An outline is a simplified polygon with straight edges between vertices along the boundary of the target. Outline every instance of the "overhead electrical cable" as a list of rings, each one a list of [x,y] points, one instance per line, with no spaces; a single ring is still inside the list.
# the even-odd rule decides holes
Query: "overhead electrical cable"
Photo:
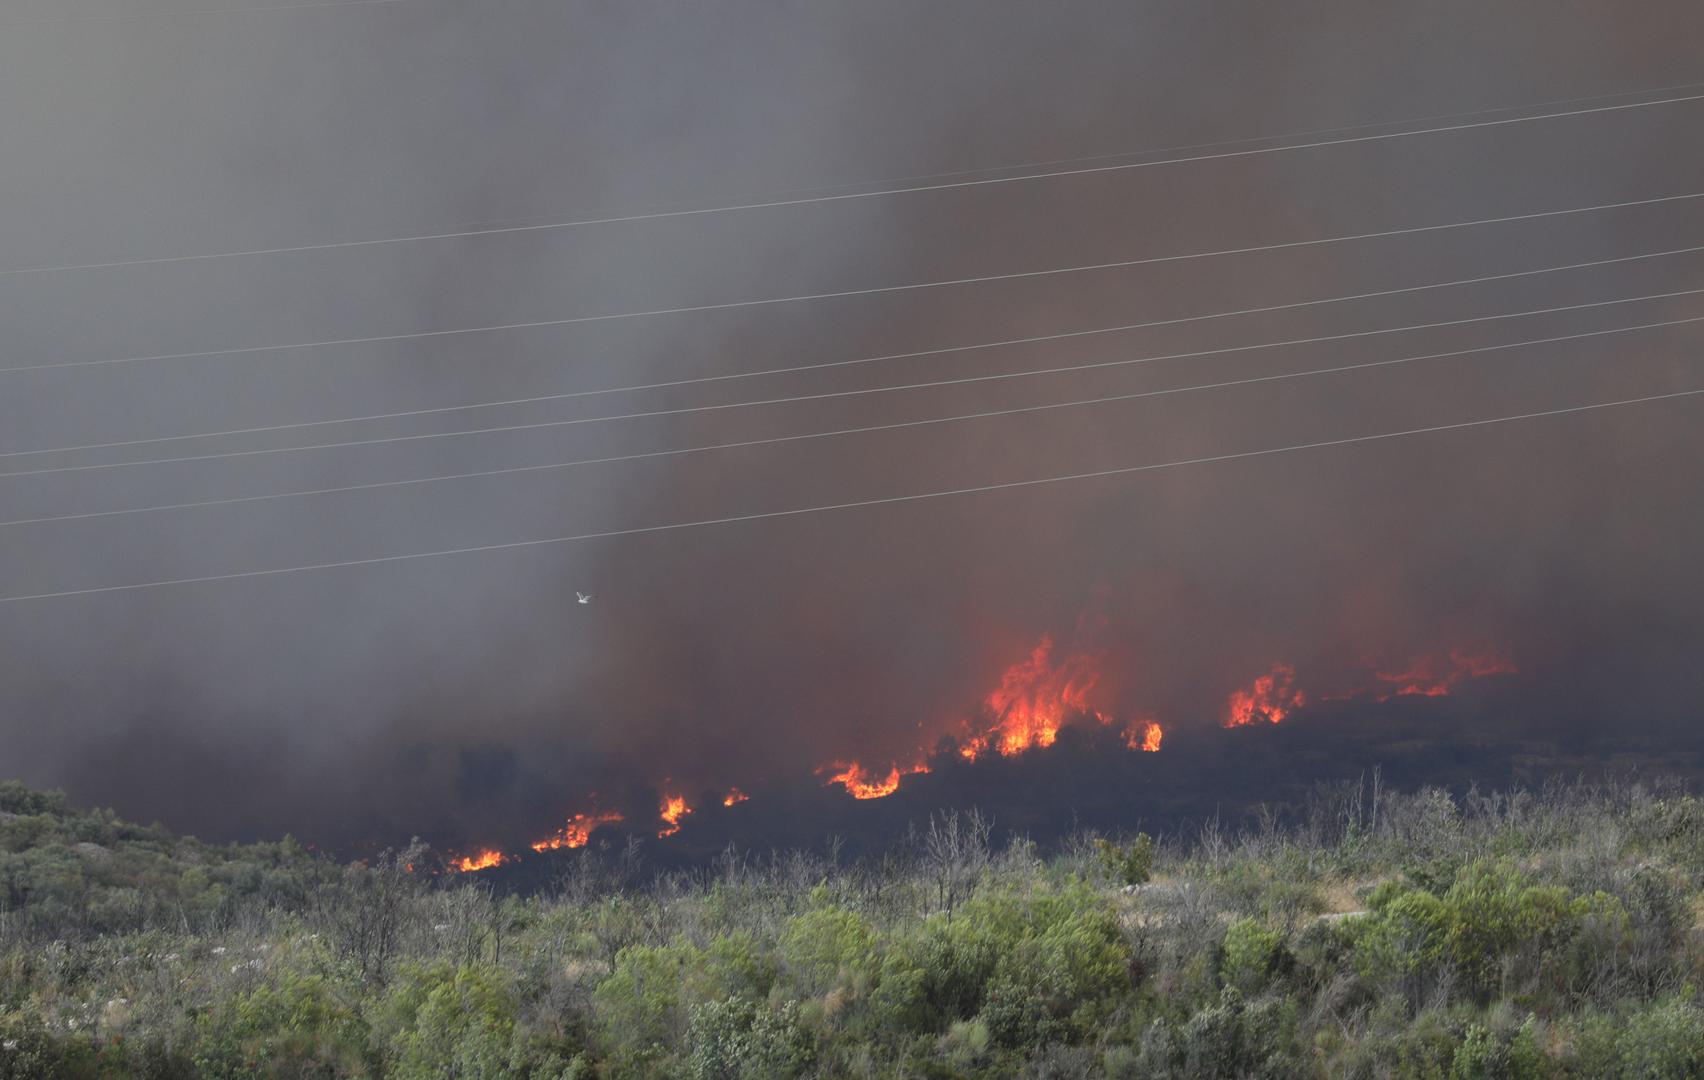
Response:
[[[549,223],[427,233],[408,236],[90,263],[27,267],[0,271],[0,276],[109,269],[134,266],[310,252],[516,233],[536,232],[847,201],[1144,169],[1483,129],[1701,101],[1704,94],[1687,94],[1637,102],[1602,105],[1490,120],[1474,120],[1432,127],[1197,154],[1140,162],[1096,165],[1023,173],[1019,175],[919,184],[868,191],[746,202],[710,207],[584,218]]]
[[[893,496],[559,536],[284,567],[0,597],[0,604],[16,603],[225,582],[540,547],[801,516],[811,514],[903,504],[1113,477],[1187,466],[1209,464],[1396,439],[1688,398],[1704,395],[1704,387],[1685,390],[1407,429],[1191,458]]]
[[[417,0],[310,0],[306,2],[255,5],[244,7],[166,9],[148,12],[100,12],[59,16],[18,16],[4,21],[10,23],[39,24],[75,24],[158,18],[180,18],[202,16],[261,14],[296,10],[385,6],[417,2]]]
[[[1704,244],[1651,252],[1339,296],[1135,323],[915,351],[626,386],[554,393],[482,402],[260,426],[33,449],[0,451],[0,459],[123,448],[177,441],[272,433],[315,427],[399,419],[491,408],[508,407],[783,374],[813,372],[901,359],[916,358],[1017,345],[1042,343],[1216,320],[1408,294],[1704,252]]]
[[[589,465],[616,463],[921,427],[1095,405],[1341,373],[1614,335],[1704,322],[1704,315],[1472,348],[1186,386],[866,426],[680,448],[414,478],[246,496],[0,521],[0,527],[33,525],[144,513],[207,508],[293,498],[336,494],[546,471]]]
[[[1619,202],[1321,238],[1044,269],[845,290],[503,324],[303,342],[233,347],[191,352],[26,365],[0,368],[0,374],[57,370],[172,360],[196,359],[437,338],[718,311],[1001,282],[1179,262],[1235,255],[1285,250],[1551,218],[1569,215],[1679,202],[1704,197],[1704,191]]]
[[[295,446],[261,448],[184,456],[62,466],[0,472],[0,479],[41,475],[339,449],[552,428],[846,398],[1123,367],[1160,361],[1221,355],[1474,324],[1702,294],[1704,287],[1427,323],[1211,349],[920,382],[736,402],[518,424],[449,432],[434,432]]]
[[[1238,146],[1319,135],[1335,135],[1341,131],[1369,131],[1374,128],[1395,128],[1404,124],[1423,124],[1440,119],[1464,119],[1530,109],[1547,109],[1589,101],[1608,102],[1627,97],[1704,89],[1704,82],[1689,82],[1638,90],[1618,90],[1609,94],[1590,94],[1508,106],[1496,106],[1464,112],[1434,112],[1430,115],[1353,124],[1339,128],[1313,128],[1276,135],[1256,135],[1197,143],[1185,143],[1112,153],[1093,153],[1079,157],[1064,157],[1005,165],[981,165],[972,169],[957,169],[850,182],[791,188],[775,192],[769,198],[780,198],[806,192],[834,192],[883,184],[910,184],[948,177],[969,177],[1028,169],[1050,169],[1056,165],[1075,165],[1087,162],[1111,162],[1133,157],[1151,157],[1157,153],[1182,153],[1186,150],[1207,150],[1216,146]],[[449,228],[495,228],[538,222],[538,215],[497,220],[469,221]]]

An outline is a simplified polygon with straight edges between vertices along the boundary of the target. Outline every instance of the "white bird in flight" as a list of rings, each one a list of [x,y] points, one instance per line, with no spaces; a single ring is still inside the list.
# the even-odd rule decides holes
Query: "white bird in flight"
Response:
[[[577,591],[576,593],[579,605],[589,605],[594,598],[594,594],[589,594]]]

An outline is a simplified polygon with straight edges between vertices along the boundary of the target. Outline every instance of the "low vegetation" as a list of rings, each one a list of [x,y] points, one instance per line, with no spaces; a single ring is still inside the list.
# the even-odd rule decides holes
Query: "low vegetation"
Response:
[[[940,814],[879,859],[844,864],[829,852],[757,857],[733,850],[698,872],[648,872],[641,847],[564,853],[560,879],[544,896],[501,895],[480,879],[416,873],[430,855],[417,849],[342,868],[291,841],[219,848],[69,807],[61,797],[0,784],[0,1078],[496,1078],[1147,1077],[1685,1078],[1704,1074],[1703,800],[1655,786],[1626,783],[1495,794],[1397,793],[1351,783],[1232,830],[1213,821],[1180,836],[1078,837],[1046,853],[973,814]]]

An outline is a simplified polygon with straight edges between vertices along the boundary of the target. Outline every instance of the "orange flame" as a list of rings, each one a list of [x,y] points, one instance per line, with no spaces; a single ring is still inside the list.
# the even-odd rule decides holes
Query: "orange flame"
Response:
[[[1052,659],[1053,640],[1044,634],[1027,659],[1014,664],[1004,672],[997,687],[983,701],[988,722],[982,731],[970,734],[960,746],[960,755],[972,761],[989,749],[1006,756],[1016,755],[1032,747],[1047,747],[1053,745],[1063,724],[1074,715],[1093,715],[1103,724],[1111,724],[1111,718],[1091,707],[1089,698],[1100,679],[1100,655],[1080,652],[1072,654],[1055,666]]]
[[[1006,757],[1054,745],[1064,724],[1089,717],[1107,729],[1113,727],[1115,717],[1095,705],[1110,698],[1102,687],[1105,652],[1077,651],[1055,662],[1052,636],[1043,635],[1027,657],[1004,670],[997,687],[984,698],[978,721],[960,720],[960,756],[973,761],[988,750]],[[1397,671],[1374,670],[1371,685],[1344,693],[1319,695],[1297,688],[1295,667],[1280,662],[1228,697],[1222,722],[1227,729],[1258,723],[1280,724],[1311,701],[1370,697],[1381,702],[1404,696],[1446,697],[1468,680],[1519,672],[1510,660],[1494,654],[1458,651],[1422,658]],[[910,765],[892,764],[884,774],[855,760],[835,761],[816,770],[826,785],[840,785],[856,800],[873,800],[895,794],[906,776],[929,773],[928,750],[923,750]],[[575,813],[557,833],[530,845],[537,852],[585,847],[596,828],[624,821],[619,811]],[[1122,739],[1131,751],[1158,753],[1166,732],[1150,714],[1138,714],[1123,724]],[[694,810],[684,796],[663,793],[659,807],[659,839],[674,836]],[[512,859],[497,849],[481,849],[471,855],[449,857],[451,870],[473,872],[503,865]],[[751,798],[737,787],[730,787],[722,798],[723,807],[732,807]]]
[[[659,817],[666,824],[658,832],[658,838],[667,838],[679,832],[681,827],[681,819],[693,813],[684,796],[674,796],[664,793],[659,809]]]
[[[1404,671],[1393,673],[1381,671],[1375,674],[1378,681],[1390,687],[1375,699],[1382,702],[1397,697],[1414,695],[1433,697],[1446,696],[1454,692],[1465,681],[1498,674],[1514,674],[1519,671],[1511,661],[1491,654],[1470,654],[1452,649],[1446,662],[1433,658],[1424,658],[1412,664]]]
[[[1267,674],[1257,677],[1250,686],[1233,692],[1228,699],[1223,727],[1238,727],[1261,721],[1277,724],[1289,717],[1294,710],[1306,704],[1306,694],[1294,687],[1295,669],[1279,662]]]
[[[574,849],[586,847],[593,831],[602,826],[621,822],[624,818],[620,813],[611,811],[589,813],[577,813],[568,819],[563,828],[556,833],[531,845],[533,850],[540,852],[565,848]]]
[[[451,862],[450,867],[454,872],[469,873],[499,866],[509,861],[507,856],[495,849],[481,849],[472,855],[459,857]]]
[[[864,800],[880,798],[890,795],[897,790],[903,776],[927,773],[930,769],[921,762],[902,768],[896,765],[884,776],[873,773],[857,762],[845,763],[838,762],[818,770],[819,774],[836,770],[834,774],[827,777],[825,784],[841,784],[854,799]]]
[[[1133,723],[1126,733],[1126,744],[1130,749],[1153,753],[1160,751],[1163,735],[1163,728],[1156,722],[1149,721]]]

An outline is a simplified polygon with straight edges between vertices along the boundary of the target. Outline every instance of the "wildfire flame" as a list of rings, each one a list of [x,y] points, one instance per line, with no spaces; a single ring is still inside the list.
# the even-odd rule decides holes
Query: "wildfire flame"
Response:
[[[1147,721],[1132,724],[1126,733],[1126,744],[1130,749],[1150,753],[1160,751],[1163,735],[1163,729],[1157,722]]]
[[[450,867],[455,872],[467,873],[474,872],[502,865],[509,860],[502,852],[495,849],[481,849],[473,854],[456,858],[451,862]]]
[[[556,833],[531,845],[533,851],[542,852],[564,848],[573,849],[586,847],[593,831],[602,826],[621,822],[624,818],[620,813],[612,811],[588,813],[577,813],[568,819],[563,828]]]
[[[684,796],[669,795],[664,793],[659,809],[659,817],[666,824],[657,832],[658,838],[667,838],[679,832],[681,827],[681,819],[693,813],[693,808],[689,806]]]
[[[904,776],[927,773],[930,769],[924,764],[919,762],[906,767],[893,766],[885,776],[872,772],[857,762],[846,763],[838,762],[818,770],[819,774],[831,772],[824,784],[841,784],[855,799],[864,800],[880,798],[890,795],[897,790]]]
[[[960,720],[959,755],[972,762],[988,751],[1007,757],[1054,745],[1065,723],[1092,719],[1104,728],[1113,728],[1115,717],[1103,709],[1110,695],[1102,688],[1106,656],[1103,652],[1075,651],[1056,661],[1052,636],[1044,635],[1026,657],[1005,670],[995,688],[983,699],[977,720]],[[1281,724],[1312,700],[1372,699],[1381,702],[1409,695],[1436,697],[1449,695],[1469,680],[1519,671],[1511,661],[1493,654],[1453,650],[1446,654],[1422,658],[1397,671],[1374,670],[1371,684],[1342,694],[1313,694],[1298,687],[1295,667],[1280,662],[1228,697],[1222,722],[1227,729],[1259,723]],[[826,785],[839,785],[856,800],[873,800],[894,794],[906,776],[930,773],[928,750],[923,750],[908,764],[893,763],[883,772],[855,760],[839,760],[816,770]],[[530,845],[536,852],[586,847],[595,829],[624,820],[618,811],[600,811],[573,815],[557,833]],[[1138,714],[1123,722],[1122,739],[1130,751],[1159,753],[1166,732],[1150,714]],[[685,797],[664,792],[659,805],[659,839],[674,836],[694,810]],[[502,865],[512,859],[498,849],[481,849],[468,856],[451,856],[451,870],[473,872]],[[721,799],[726,808],[749,800],[750,795],[732,786]]]
[[[1519,671],[1511,661],[1491,654],[1470,654],[1452,649],[1446,661],[1435,658],[1422,659],[1400,672],[1392,673],[1380,671],[1376,675],[1377,680],[1388,687],[1375,699],[1382,702],[1397,697],[1413,695],[1436,697],[1450,695],[1465,681],[1498,674],[1514,674]]]
[[[1076,715],[1092,715],[1103,724],[1111,724],[1111,718],[1091,707],[1089,698],[1101,677],[1101,656],[1087,652],[1073,653],[1055,666],[1052,658],[1053,644],[1051,636],[1044,635],[1026,659],[1011,666],[1003,674],[998,685],[983,701],[986,726],[963,739],[959,753],[970,761],[991,749],[1005,757],[1018,754],[1032,747],[1047,747],[1053,745],[1064,722]]]
[[[1094,692],[1102,681],[1103,654],[1078,650],[1056,661],[1052,636],[1044,635],[1026,657],[1005,670],[994,690],[983,699],[978,721],[961,721],[958,753],[971,762],[988,752],[1011,757],[1035,747],[1052,747],[1065,724],[1077,718],[1091,718],[1106,728],[1114,725],[1114,716],[1094,706]],[[853,797],[862,800],[882,798],[896,792],[904,776],[929,772],[925,751],[910,765],[892,765],[885,773],[855,761],[837,761],[818,770],[828,785],[839,784]],[[1164,734],[1159,724],[1144,716],[1130,721],[1124,729],[1124,741],[1132,750],[1158,752]]]
[[[1346,700],[1368,698],[1381,703],[1403,696],[1441,697],[1451,695],[1465,682],[1487,676],[1518,673],[1518,668],[1506,658],[1488,653],[1475,654],[1453,649],[1445,657],[1423,657],[1399,671],[1374,671],[1372,685],[1324,696],[1324,700]],[[1224,727],[1236,727],[1260,721],[1280,723],[1309,701],[1309,695],[1295,686],[1295,669],[1280,662],[1246,688],[1233,692],[1227,703]]]
[[[1238,727],[1261,721],[1277,724],[1288,718],[1294,710],[1306,704],[1307,695],[1295,687],[1295,669],[1289,665],[1278,663],[1267,673],[1255,679],[1251,686],[1233,692],[1228,699],[1223,727]]]

